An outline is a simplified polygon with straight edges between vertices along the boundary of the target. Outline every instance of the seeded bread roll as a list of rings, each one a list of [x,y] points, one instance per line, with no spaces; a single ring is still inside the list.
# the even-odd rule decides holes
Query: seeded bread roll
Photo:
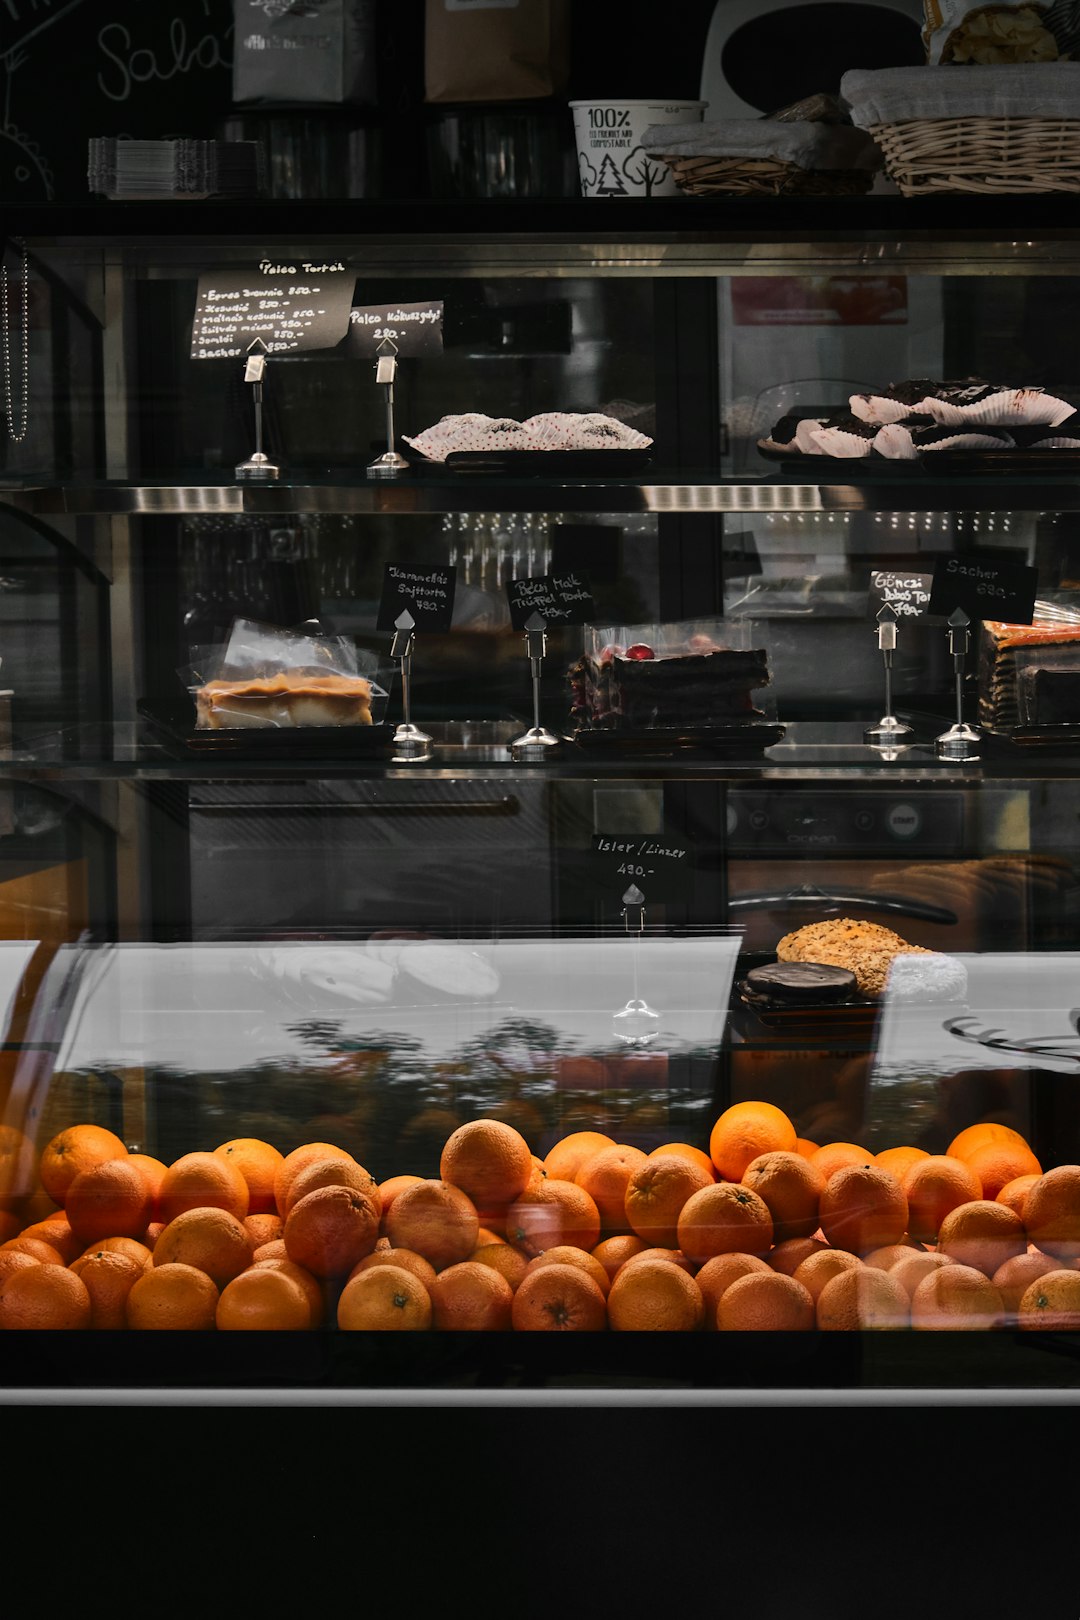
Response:
[[[884,990],[891,962],[899,954],[931,954],[923,947],[911,945],[890,929],[878,924],[849,918],[842,918],[811,924],[783,937],[776,948],[779,961],[813,961],[846,969],[853,973],[859,993],[865,996],[877,996]]]

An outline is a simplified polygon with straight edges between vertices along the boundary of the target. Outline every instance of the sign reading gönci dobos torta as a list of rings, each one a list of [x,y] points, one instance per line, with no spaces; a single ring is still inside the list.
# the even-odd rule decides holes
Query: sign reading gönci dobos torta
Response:
[[[216,271],[199,277],[190,351],[192,360],[242,359],[257,342],[270,355],[336,348],[347,333],[356,277],[340,261],[310,261],[290,258],[279,261],[263,259],[249,269]]]

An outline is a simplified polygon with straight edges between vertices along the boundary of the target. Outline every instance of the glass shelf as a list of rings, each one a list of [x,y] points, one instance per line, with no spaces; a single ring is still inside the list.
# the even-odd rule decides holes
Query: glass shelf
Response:
[[[272,517],[299,514],[414,515],[499,511],[505,513],[578,512],[684,514],[823,512],[1080,512],[1080,478],[1074,475],[985,476],[852,475],[836,464],[833,476],[796,481],[763,474],[761,478],[726,477],[711,469],[648,469],[635,477],[509,477],[497,474],[464,474],[421,466],[393,481],[366,479],[363,467],[323,472],[299,471],[274,483],[238,482],[224,475],[116,480],[82,478],[60,483],[23,479],[0,481],[0,505],[40,518],[81,515],[158,517],[223,515]]]
[[[269,758],[242,752],[184,757],[156,738],[153,728],[143,722],[77,726],[40,735],[0,762],[0,780],[246,780],[344,777],[387,781],[632,780],[752,780],[764,784],[846,782],[894,788],[906,783],[958,781],[968,786],[997,781],[1031,781],[1074,778],[1080,765],[1080,743],[1059,749],[1020,747],[986,737],[981,760],[964,765],[936,758],[932,739],[949,724],[946,718],[924,717],[918,728],[920,740],[890,761],[861,741],[864,722],[789,722],[782,741],[744,760],[695,752],[654,756],[636,753],[596,756],[567,740],[550,762],[524,764],[511,758],[509,742],[528,722],[423,722],[434,740],[430,758],[405,762],[349,753],[347,738],[339,752],[321,757]]]

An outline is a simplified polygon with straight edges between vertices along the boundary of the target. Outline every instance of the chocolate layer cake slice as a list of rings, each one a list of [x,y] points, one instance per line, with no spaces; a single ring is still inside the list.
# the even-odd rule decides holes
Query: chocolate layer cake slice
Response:
[[[719,647],[656,656],[651,647],[640,643],[621,649],[605,648],[598,658],[587,654],[569,672],[572,695],[572,717],[576,726],[633,731],[661,728],[704,727],[762,718],[762,711],[754,707],[752,691],[770,683],[765,649],[737,650]]]

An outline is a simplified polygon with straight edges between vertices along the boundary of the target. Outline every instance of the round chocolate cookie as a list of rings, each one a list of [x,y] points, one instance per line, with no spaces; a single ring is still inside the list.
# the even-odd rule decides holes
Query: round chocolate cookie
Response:
[[[750,969],[745,980],[747,989],[754,995],[785,1003],[809,1003],[828,1004],[848,1000],[856,991],[856,979],[854,973],[846,969],[822,963],[779,961]]]

